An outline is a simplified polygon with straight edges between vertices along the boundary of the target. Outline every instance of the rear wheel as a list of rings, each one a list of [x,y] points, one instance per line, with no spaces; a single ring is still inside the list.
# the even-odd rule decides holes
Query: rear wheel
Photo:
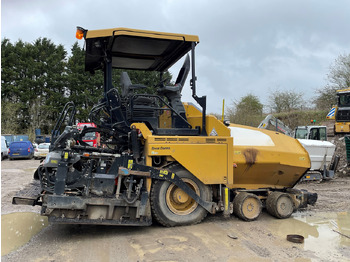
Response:
[[[182,190],[175,185],[167,181],[156,180],[153,184],[151,192],[151,205],[154,218],[161,224],[165,226],[176,226],[196,224],[203,220],[208,212]],[[209,187],[205,185],[189,172],[179,165],[177,165],[170,169],[178,176],[199,196],[205,201],[211,201],[212,197],[212,193]]]
[[[247,221],[251,221],[255,220],[260,216],[262,209],[262,204],[260,199],[254,194],[245,192],[241,192],[234,198],[233,203],[233,211],[235,215],[243,220]]]
[[[287,193],[277,192],[272,192],[268,197],[266,201],[266,208],[269,214],[278,218],[286,218],[290,217],[294,210],[294,204],[292,199]]]

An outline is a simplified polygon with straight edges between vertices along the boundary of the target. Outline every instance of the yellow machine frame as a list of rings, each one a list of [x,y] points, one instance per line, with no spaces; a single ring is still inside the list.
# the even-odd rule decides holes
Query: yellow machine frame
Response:
[[[310,166],[310,159],[308,154],[298,141],[292,138],[279,133],[245,126],[235,125],[229,127],[245,129],[252,132],[258,132],[271,138],[273,146],[253,146],[239,144],[235,144],[235,137],[231,136],[230,128],[226,126],[220,121],[213,116],[207,116],[207,133],[210,134],[214,129],[216,135],[210,136],[154,136],[144,123],[134,123],[133,126],[140,130],[144,138],[146,165],[152,166],[152,158],[157,157],[165,157],[168,162],[176,161],[193,174],[205,184],[222,184],[232,189],[236,188],[251,189],[274,188],[281,188],[292,187],[303,175]],[[184,103],[187,118],[192,126],[201,126],[201,112],[192,104]]]
[[[331,109],[331,111],[335,108],[335,113],[330,116],[329,116],[331,112],[329,113],[327,117],[327,119],[335,120],[334,128],[334,132],[337,133],[350,133],[350,118],[348,122],[340,121],[338,121],[336,115],[337,117],[338,109],[338,104]],[[350,88],[346,88],[346,89],[337,90],[337,95],[344,93],[346,94],[350,94]]]

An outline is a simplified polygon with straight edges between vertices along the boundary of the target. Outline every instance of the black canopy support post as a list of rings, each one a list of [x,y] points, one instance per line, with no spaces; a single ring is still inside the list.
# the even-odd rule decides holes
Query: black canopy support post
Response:
[[[192,96],[196,101],[202,108],[202,126],[201,135],[203,136],[207,136],[206,127],[206,96],[198,97],[196,94],[196,80],[197,80],[195,72],[195,49],[196,43],[194,42],[192,42],[191,56],[191,60],[192,68],[191,67],[192,74],[192,78],[190,82],[191,87],[192,91]]]
[[[109,56],[105,57],[104,66],[104,95],[108,105],[108,102],[107,95],[108,91],[112,89],[112,60],[110,56],[108,55]]]
[[[53,145],[60,134],[60,130],[63,124],[67,119],[68,121],[68,126],[72,126],[74,123],[75,118],[76,110],[74,102],[71,101],[66,103],[56,122],[51,134],[51,145]]]
[[[197,95],[196,94],[196,83],[195,66],[195,43],[192,43],[191,56],[191,66],[192,64],[191,70],[192,74],[192,78],[190,82],[191,87],[192,91],[192,97],[196,100]]]
[[[159,80],[161,84],[163,80],[163,72],[161,72],[159,74],[160,80]]]

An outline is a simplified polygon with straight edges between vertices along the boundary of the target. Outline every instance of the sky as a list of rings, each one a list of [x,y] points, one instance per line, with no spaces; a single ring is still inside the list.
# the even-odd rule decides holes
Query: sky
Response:
[[[77,25],[90,30],[120,27],[199,35],[200,42],[196,49],[197,96],[207,95],[207,113],[221,113],[223,98],[227,107],[249,94],[256,95],[264,105],[268,105],[270,95],[275,91],[291,91],[303,93],[306,101],[312,101],[316,95],[316,90],[325,86],[330,68],[338,56],[350,53],[350,36],[349,32],[350,12],[350,1],[346,0],[331,1],[301,0],[286,1],[276,0],[218,0],[214,1],[198,0],[84,0],[1,0],[1,39],[9,38],[13,44],[20,39],[26,42],[33,42],[40,37],[45,37],[57,44],[63,44],[68,52],[76,41],[75,34]],[[183,101],[193,102],[188,79],[183,91]],[[181,60],[170,71],[175,79],[182,64]],[[83,46],[82,40],[79,45]]]

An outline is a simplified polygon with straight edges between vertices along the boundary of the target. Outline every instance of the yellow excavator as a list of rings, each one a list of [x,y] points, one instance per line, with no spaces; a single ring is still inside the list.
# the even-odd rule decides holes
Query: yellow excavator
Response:
[[[175,226],[195,224],[203,220],[207,215],[221,212],[228,216],[232,214],[246,221],[257,220],[264,207],[274,217],[287,218],[296,210],[316,203],[317,194],[293,188],[310,167],[310,158],[303,146],[295,139],[278,132],[225,123],[206,113],[206,96],[198,96],[196,92],[195,49],[199,41],[198,36],[121,28],[98,30],[89,30],[79,27],[77,31],[77,38],[85,40],[85,70],[92,72],[101,69],[104,73],[104,94],[99,103],[92,108],[89,119],[98,126],[78,129],[74,122],[75,106],[72,102],[66,104],[53,131],[50,152],[34,174],[35,182],[13,197],[13,204],[41,205],[41,215],[47,216],[52,223],[100,224],[113,225],[150,225],[154,219],[164,226]],[[113,68],[152,71],[159,72],[160,80],[157,95],[142,93],[143,85],[132,83],[127,73],[123,71],[119,88],[112,86],[112,72]],[[183,64],[174,85],[166,85],[162,74],[183,57]],[[89,132],[99,132],[101,147],[93,147],[83,141],[82,137]],[[189,76],[193,99],[197,104],[181,101],[181,92]]]
[[[337,90],[336,95],[337,93],[337,105],[333,106],[329,113],[328,113],[326,118],[335,120],[334,130],[334,134],[350,133],[350,88],[346,88],[346,89]]]

